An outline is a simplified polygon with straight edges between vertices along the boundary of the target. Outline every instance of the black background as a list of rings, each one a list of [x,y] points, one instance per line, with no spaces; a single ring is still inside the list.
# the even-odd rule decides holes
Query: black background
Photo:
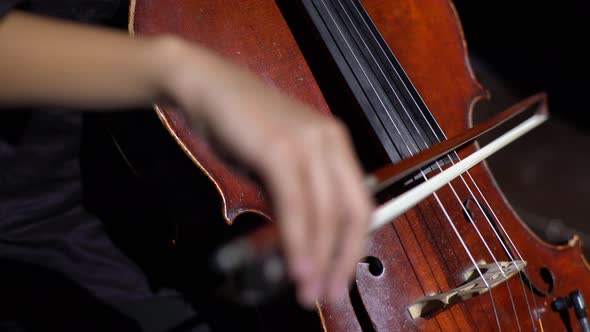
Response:
[[[463,26],[470,54],[487,64],[499,75],[519,94],[528,95],[541,91],[547,91],[550,99],[551,110],[553,114],[580,128],[590,129],[585,98],[588,94],[588,46],[590,27],[590,2],[581,0],[549,1],[483,1],[455,0],[455,4]]]
[[[488,159],[488,163],[500,187],[513,207],[522,218],[538,235],[552,243],[565,243],[575,232],[581,238],[586,256],[590,255],[590,226],[587,208],[590,195],[590,177],[587,172],[590,161],[590,120],[588,115],[587,96],[589,70],[587,45],[590,28],[590,2],[581,0],[570,0],[555,2],[531,1],[481,1],[455,0],[455,4],[462,24],[474,70],[478,79],[492,94],[491,101],[477,104],[475,110],[475,117],[494,113],[527,96],[543,91],[548,93],[551,116],[549,121]]]

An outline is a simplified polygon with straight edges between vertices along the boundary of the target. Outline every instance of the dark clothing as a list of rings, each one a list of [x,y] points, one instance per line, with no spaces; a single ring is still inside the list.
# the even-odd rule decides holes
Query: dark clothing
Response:
[[[108,317],[122,315],[110,306],[122,307],[121,303],[145,303],[131,308],[164,306],[150,303],[183,303],[178,297],[170,301],[155,294],[142,270],[115,245],[106,233],[103,222],[83,208],[80,162],[80,148],[82,129],[81,113],[46,107],[37,109],[0,110],[1,119],[0,124],[0,273],[2,281],[0,298],[0,330],[8,329],[12,323],[1,322],[5,318],[20,320],[35,315],[35,311],[57,299],[69,301],[73,316],[86,320],[87,325],[97,324],[93,328],[106,331]],[[118,10],[126,10],[127,2],[115,0],[2,0],[0,4],[0,29],[3,14],[15,7],[34,13],[94,24],[108,25]],[[60,299],[62,281],[51,284],[49,279],[16,280],[15,269],[30,271],[29,275],[55,275],[50,280],[66,280],[80,288],[81,297]],[[19,301],[39,301],[22,304],[22,308],[29,308],[32,313],[10,312],[15,303],[2,303],[13,290],[9,282],[31,283],[30,296],[11,294]],[[181,317],[172,318],[179,322],[190,319],[191,310],[186,304],[182,304]],[[100,310],[90,309],[94,313],[83,312],[83,303],[91,303],[94,298]],[[90,330],[77,325],[58,326],[63,330]],[[120,323],[121,330],[141,331]],[[154,319],[154,312],[147,315]],[[45,307],[50,313],[52,308]]]
[[[3,111],[0,126],[0,257],[18,260],[46,267],[67,276],[97,296],[107,300],[138,299],[151,293],[147,283],[140,270],[111,243],[100,220],[85,211],[82,205],[82,194],[79,155],[82,130],[82,117],[81,113],[49,108],[44,109]],[[34,12],[74,20],[96,23],[103,23],[115,14],[119,5],[119,0],[53,1],[40,0],[36,1],[19,1],[22,8]],[[17,1],[13,0],[8,2],[15,5]],[[7,9],[4,1],[3,10]]]

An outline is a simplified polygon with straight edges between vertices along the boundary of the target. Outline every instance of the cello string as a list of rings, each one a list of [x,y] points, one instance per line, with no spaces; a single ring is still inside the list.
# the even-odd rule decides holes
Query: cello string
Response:
[[[506,236],[512,247],[521,261],[525,261],[515,245],[502,224],[478,186],[473,178],[469,172],[467,174],[470,178],[476,189],[484,201],[490,212],[503,232]],[[534,315],[536,319],[540,319],[538,312],[529,309],[529,315],[531,315],[531,319],[533,320],[533,327],[536,332],[536,326],[535,321],[532,317]],[[532,308],[537,308],[536,298],[531,284],[528,288],[529,288],[534,307]],[[524,291],[525,287],[524,283],[523,278],[519,278]],[[529,307],[529,303],[527,295],[525,290],[525,301]],[[528,274],[527,266],[525,266],[524,271]],[[489,219],[490,218],[486,216],[491,227],[493,228]],[[479,206],[480,203],[476,201]],[[507,252],[509,255],[510,253],[508,250]],[[482,209],[481,205],[479,209]],[[502,243],[504,241],[499,241]]]
[[[448,213],[439,198],[436,192],[433,195],[437,201],[441,209],[448,221],[459,240],[472,263],[488,290],[498,329],[501,331],[501,327],[491,288],[485,278],[469,249],[451,219]],[[389,112],[364,69],[341,29],[324,0],[321,0],[323,6],[329,15],[349,50],[360,68],[384,110],[391,120],[394,127],[400,136],[402,135],[399,129],[393,120],[392,120]],[[406,142],[402,140],[409,153],[413,155],[412,151]],[[428,180],[423,171],[421,171],[423,177],[426,182]],[[412,142],[415,147],[414,142]],[[416,145],[416,150],[418,150]]]
[[[366,49],[389,86],[407,116],[415,130],[424,144],[428,146],[427,142],[410,115],[408,110],[404,105],[400,97],[375,57],[370,48],[365,41],[348,12],[340,0],[337,0],[340,6]],[[493,252],[477,226],[471,215],[461,201],[455,189],[450,182],[449,186],[453,194],[479,237],[498,268],[502,275],[506,278],[504,270],[500,265]],[[506,283],[509,296],[511,303],[512,309],[519,331],[521,331],[520,320],[516,308],[510,285]],[[468,190],[471,192],[462,175],[460,176]],[[437,160],[436,165],[439,170],[442,171],[442,167]],[[358,14],[362,16],[354,4],[352,5],[357,11]],[[431,126],[431,129],[436,137],[436,134]],[[416,105],[421,112],[420,108],[416,102]],[[515,263],[513,258],[511,262]],[[532,315],[529,315],[532,321]],[[474,197],[473,193],[470,194]],[[502,241],[499,242],[503,245]],[[449,159],[452,160],[449,155]],[[372,36],[376,39],[374,35]]]
[[[401,245],[402,239],[397,228],[392,224],[392,229],[395,234],[398,241],[402,250],[410,265],[412,271],[416,280],[420,280],[419,274],[416,270],[412,263],[413,260],[404,245]],[[410,230],[412,233],[415,240],[418,241],[418,238],[415,233],[411,225],[410,219],[406,216],[402,215],[408,225]],[[457,327],[458,330],[461,326],[458,322],[453,312],[450,312],[451,316]],[[434,319],[439,328],[439,331],[443,331],[441,324],[438,319]],[[423,291],[421,292],[426,292],[425,287],[419,281],[419,288]],[[429,264],[426,264],[431,275],[434,275],[432,268]],[[436,287],[440,288],[438,281],[433,277]],[[426,256],[422,247],[419,246],[420,251],[421,251],[423,256]]]
[[[389,85],[391,89],[402,106],[408,117],[424,143],[426,144],[426,141],[410,116],[397,93],[387,78],[381,67],[371,52],[369,47],[365,42],[357,29],[357,33],[365,45],[365,46]],[[524,261],[518,250],[514,244],[501,223],[491,208],[485,197],[479,188],[477,184],[469,172],[469,171],[466,172],[477,189],[480,195],[484,200],[489,209],[507,237],[512,246],[515,250],[520,259]],[[493,226],[491,221],[488,216],[484,211],[479,201],[475,200],[476,203],[496,236],[512,262],[515,263],[512,255],[506,247],[505,243],[501,240],[500,236],[497,231]],[[401,82],[406,90],[412,98],[412,100],[420,112],[433,133],[436,137],[436,133],[430,123],[426,118],[420,106],[414,98],[406,84],[402,80]],[[377,39],[374,33],[370,28],[356,5],[351,2],[352,5],[361,17],[363,22],[385,55],[387,55],[385,51]],[[535,323],[533,319],[528,298],[522,278],[519,278],[522,286],[529,315],[534,327]],[[476,197],[461,174],[460,178],[472,197]],[[515,310],[509,285],[507,284],[509,293],[510,293],[513,309]],[[356,27],[349,16],[348,18],[356,30]],[[454,154],[460,161],[460,158],[455,150]],[[453,159],[447,154],[452,164],[454,164]],[[348,16],[346,10],[338,0],[342,8]],[[454,195],[459,199],[454,188],[453,190]],[[440,165],[437,160],[436,164],[440,170]],[[479,231],[476,226],[475,228],[479,236]],[[390,63],[396,72],[397,71],[395,67]],[[442,133],[446,140],[446,135],[442,132]],[[504,276],[502,269],[500,269],[500,270]],[[391,60],[386,56],[387,60]],[[534,301],[534,293],[532,296]],[[518,315],[516,315],[517,321],[518,319]],[[486,245],[485,240],[482,239]],[[469,213],[466,214],[470,217]],[[532,286],[531,291],[532,293]]]

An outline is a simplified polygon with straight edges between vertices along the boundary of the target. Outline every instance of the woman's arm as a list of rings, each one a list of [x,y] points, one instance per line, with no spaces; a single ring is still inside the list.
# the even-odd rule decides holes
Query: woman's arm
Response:
[[[290,272],[298,287],[298,295],[302,303],[312,305],[316,297],[325,296],[334,299],[343,292],[365,248],[364,244],[372,209],[371,199],[364,187],[362,174],[344,126],[336,120],[312,112],[305,106],[262,84],[254,75],[206,50],[173,37],[130,38],[125,33],[64,22],[13,11],[0,20],[0,107],[14,105],[50,104],[91,109],[110,109],[153,104],[157,102],[178,105],[195,124],[206,127],[209,133],[235,158],[258,173],[270,195],[281,234]]]
[[[87,26],[33,15],[13,10],[0,21],[0,105],[53,104],[81,107],[103,108],[122,107],[134,105],[147,105],[163,97],[163,77],[174,56],[167,45],[174,43],[163,38],[149,39],[138,38],[133,39],[118,31]]]

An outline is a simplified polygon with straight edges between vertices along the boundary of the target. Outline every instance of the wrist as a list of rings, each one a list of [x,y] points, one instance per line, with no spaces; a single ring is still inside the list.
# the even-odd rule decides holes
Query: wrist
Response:
[[[155,66],[156,96],[157,103],[181,108],[193,118],[200,117],[200,113],[209,108],[206,104],[210,78],[213,71],[215,57],[206,50],[192,45],[181,38],[173,36],[161,36],[154,40],[152,56],[159,63]]]
[[[170,106],[180,106],[176,80],[178,75],[177,72],[181,69],[185,52],[183,43],[179,38],[172,36],[159,36],[151,39],[147,42],[148,46],[144,50],[146,57],[145,66],[149,75],[149,80],[153,89],[152,102]]]

